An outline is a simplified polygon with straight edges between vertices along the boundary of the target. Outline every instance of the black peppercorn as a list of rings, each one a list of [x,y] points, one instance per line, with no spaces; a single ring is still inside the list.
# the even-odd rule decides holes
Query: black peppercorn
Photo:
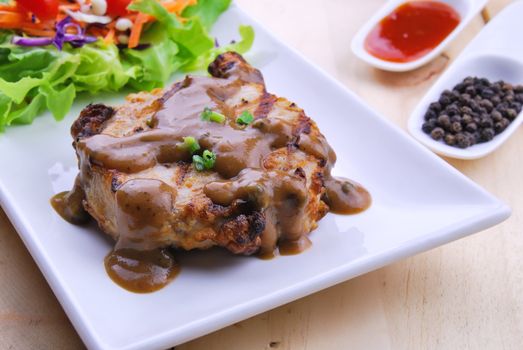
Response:
[[[426,121],[422,126],[422,130],[426,133],[430,133],[436,126],[436,121],[433,119]]]
[[[469,94],[470,95],[474,95],[476,94],[476,90],[474,86],[470,86],[470,85],[465,88],[465,93]]]
[[[462,117],[462,123],[466,125],[472,123],[473,121],[473,119],[471,115],[467,114],[463,114]]]
[[[455,137],[457,146],[461,148],[466,148],[470,146],[470,139],[463,133],[457,133]]]
[[[493,124],[492,119],[486,116],[483,116],[480,121],[480,126],[484,128],[492,128]]]
[[[451,123],[450,118],[449,116],[445,114],[442,114],[438,116],[437,120],[437,124],[445,129],[450,128]]]
[[[493,107],[493,103],[490,101],[486,99],[484,99],[480,102],[480,106],[484,108],[485,108],[485,110],[489,112],[492,111]]]
[[[477,142],[473,133],[465,132],[465,136],[467,137],[469,141],[469,145],[471,146],[477,143]]]
[[[515,109],[510,108],[506,110],[506,116],[510,121],[514,120],[517,116],[518,114]]]
[[[510,122],[511,121],[506,118],[502,118],[502,120],[495,124],[499,124],[497,128],[496,129],[496,125],[495,128],[497,132],[498,133],[502,132],[504,130],[509,126]],[[498,132],[497,130],[498,128],[499,130]]]
[[[489,100],[493,103],[494,107],[495,106],[501,103],[501,97],[498,95],[496,95],[494,96]]]
[[[455,136],[451,134],[447,134],[444,139],[444,140],[446,144],[451,146],[455,145],[456,141],[456,140]]]
[[[434,110],[430,109],[425,113],[424,119],[427,121],[431,119],[433,119],[437,118],[437,114]]]
[[[460,122],[453,122],[451,126],[451,131],[454,133],[458,133],[462,131],[462,127]]]
[[[509,105],[506,101],[502,101],[498,104],[497,104],[495,108],[501,112],[502,112],[508,108],[509,106]]]
[[[468,103],[468,105],[473,111],[477,112],[479,108],[479,106],[478,102],[474,100],[470,100]]]
[[[494,129],[490,128],[486,128],[481,131],[481,136],[483,141],[489,141],[493,139],[495,135],[495,133]]]
[[[481,94],[483,98],[488,99],[492,98],[494,96],[494,92],[493,90],[489,88],[486,88],[482,90]]]
[[[473,77],[469,77],[471,76],[467,77],[466,77],[463,82],[465,85],[469,85],[474,83],[476,79]]]
[[[503,117],[501,113],[497,110],[493,110],[491,114],[491,117],[493,121],[497,122],[501,121],[501,120]]]
[[[511,108],[517,110],[515,111],[520,111],[522,108],[522,103],[518,102],[513,102],[508,106]]]
[[[473,113],[472,109],[470,107],[466,106],[462,106],[460,109],[461,114],[469,114],[469,115]]]
[[[450,97],[446,95],[441,95],[438,102],[440,103],[442,107],[449,105],[451,102]]]
[[[463,93],[465,88],[465,84],[463,81],[462,83],[458,83],[453,89],[455,91],[459,93]]]
[[[430,109],[436,112],[442,111],[441,110],[441,106],[439,102],[434,102],[429,105],[429,107]]]
[[[457,114],[453,115],[450,118],[451,123],[455,123],[456,122],[460,123],[462,122],[462,118],[461,115]]]
[[[465,125],[467,126],[465,127],[466,131],[472,132],[472,133],[476,131],[477,131],[478,127],[477,129],[477,124],[473,122],[471,122]]]
[[[461,94],[457,91],[452,91],[451,95],[450,96],[451,100],[454,102],[459,101],[461,96]]]
[[[508,127],[511,122],[517,117],[523,108],[523,85],[514,86],[503,81],[499,81],[492,83],[486,78],[468,77],[458,84],[451,90],[446,90],[442,92],[437,102],[431,103],[424,117],[425,121],[422,125],[422,130],[436,140],[440,140],[448,145],[463,148],[479,143],[489,141]]]
[[[445,110],[446,111],[448,115],[453,115],[460,114],[460,109],[456,103],[451,103],[453,104],[448,105]]]
[[[463,93],[465,94],[462,94],[459,100],[459,102],[463,104],[467,104],[470,103],[471,99],[471,96],[469,94]]]
[[[472,135],[474,138],[475,143],[477,143],[481,142],[481,133],[478,131],[477,131],[472,134]]]
[[[438,127],[435,127],[431,132],[431,137],[435,140],[440,140],[444,137],[445,133],[445,132],[442,128]]]

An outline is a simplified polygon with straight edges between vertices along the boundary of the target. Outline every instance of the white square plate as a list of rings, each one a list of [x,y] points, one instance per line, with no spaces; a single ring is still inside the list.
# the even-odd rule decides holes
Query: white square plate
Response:
[[[362,183],[371,191],[374,201],[372,207],[362,215],[350,216],[327,215],[311,235],[313,247],[302,254],[265,261],[256,258],[236,257],[221,251],[187,253],[180,256],[182,272],[170,285],[156,293],[143,295],[130,293],[114,284],[105,274],[103,258],[111,248],[111,242],[95,227],[83,228],[70,225],[55,214],[48,201],[54,193],[71,188],[77,168],[68,128],[83,106],[92,101],[119,103],[123,101],[123,95],[81,98],[63,123],[57,123],[49,116],[38,118],[32,126],[10,128],[0,139],[2,153],[0,179],[0,202],[45,276],[86,345],[93,349],[140,349],[163,348],[184,342],[403,258],[484,229],[509,217],[510,209],[466,178],[362,103],[356,96],[273,37],[234,5],[216,24],[215,34],[222,40],[234,38],[239,23],[253,24],[257,35],[255,46],[247,58],[264,73],[269,91],[293,100],[315,119],[340,158],[334,171]]]

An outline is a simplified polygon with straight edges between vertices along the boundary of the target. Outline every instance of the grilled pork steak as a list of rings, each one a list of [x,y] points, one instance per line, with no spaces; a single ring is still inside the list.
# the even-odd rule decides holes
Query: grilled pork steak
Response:
[[[350,183],[333,179],[330,175],[336,156],[317,126],[296,104],[267,92],[262,74],[236,53],[229,52],[219,56],[209,67],[210,77],[188,76],[168,89],[130,95],[125,105],[115,108],[102,105],[90,105],[83,110],[71,129],[80,170],[75,189],[67,196],[79,198],[77,192],[84,193],[83,207],[98,223],[101,229],[117,241],[117,249],[151,250],[171,246],[188,250],[221,246],[236,254],[271,253],[278,244],[297,249],[307,242],[307,234],[317,226],[317,222],[331,209],[347,212],[362,209],[367,203],[354,203],[354,194],[361,194],[355,201],[367,198]],[[193,163],[193,156],[215,155],[215,161],[209,169],[197,170]],[[215,113],[219,118],[201,118],[210,112]],[[252,118],[240,120],[242,115]]]

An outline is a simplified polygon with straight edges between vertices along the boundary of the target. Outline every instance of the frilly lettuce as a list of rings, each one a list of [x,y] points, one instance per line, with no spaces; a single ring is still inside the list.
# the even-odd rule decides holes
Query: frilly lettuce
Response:
[[[75,49],[66,44],[62,52],[52,46],[40,47],[22,47],[11,44],[12,34],[0,31],[0,131],[11,124],[30,124],[34,118],[46,110],[50,111],[56,120],[61,120],[66,116],[77,94],[82,92],[94,94],[104,91],[117,91],[127,86],[137,90],[150,90],[164,85],[172,74],[177,71],[189,71],[202,69],[219,54],[230,49],[243,54],[251,48],[254,38],[252,27],[240,26],[241,40],[223,47],[215,48],[213,39],[208,33],[220,14],[228,8],[231,0],[199,0],[197,4],[186,9],[182,16],[186,19],[182,22],[169,13],[155,0],[136,0],[129,8],[154,16],[157,20],[144,32],[141,41],[146,47],[138,50],[118,49],[116,45],[105,45],[101,41]]]

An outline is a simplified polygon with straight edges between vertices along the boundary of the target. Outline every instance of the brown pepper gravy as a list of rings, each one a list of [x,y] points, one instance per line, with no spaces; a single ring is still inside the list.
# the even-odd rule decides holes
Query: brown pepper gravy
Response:
[[[329,206],[331,212],[339,214],[356,214],[365,211],[370,206],[372,201],[370,193],[362,186],[356,182],[344,178],[330,177],[325,180],[326,192],[323,199]]]
[[[77,178],[74,185],[73,190],[61,192],[51,198],[50,202],[55,211],[65,220],[72,224],[79,225],[86,223],[90,218],[90,217],[83,207],[83,202],[85,194],[79,183],[79,179]]]
[[[106,270],[111,279],[123,288],[136,293],[148,293],[156,291],[162,288],[175,278],[180,269],[170,252],[166,249],[142,250],[124,248],[112,250],[106,257],[104,262]]]
[[[69,222],[77,223],[84,212],[82,206],[84,196],[80,183],[90,175],[89,163],[127,173],[136,173],[156,165],[191,161],[191,155],[183,146],[183,137],[195,137],[202,149],[213,151],[218,156],[213,169],[223,180],[208,183],[204,188],[205,195],[216,205],[227,206],[238,200],[248,201],[256,211],[265,215],[265,226],[261,236],[260,256],[271,257],[279,246],[280,255],[297,254],[311,246],[304,224],[307,215],[308,191],[306,178],[285,171],[264,169],[264,160],[272,151],[284,147],[296,148],[322,161],[325,165],[323,176],[326,192],[322,199],[329,205],[332,213],[353,214],[364,210],[372,203],[369,193],[359,185],[329,175],[337,157],[322,134],[312,135],[298,127],[290,119],[258,116],[254,110],[255,121],[249,126],[239,126],[236,121],[238,111],[232,111],[225,101],[237,93],[247,82],[262,83],[261,74],[237,72],[226,79],[207,77],[188,77],[158,100],[161,106],[148,123],[150,129],[123,137],[100,134],[77,140],[75,147],[82,164],[75,188],[69,193],[58,194],[50,201],[57,212]],[[105,259],[106,270],[111,278],[122,287],[133,292],[146,293],[160,289],[175,277],[179,269],[171,254],[164,249],[160,238],[163,233],[171,229],[169,219],[177,193],[173,188],[162,181],[151,179],[133,179],[122,184],[115,193],[116,200],[117,242],[115,248]],[[201,120],[200,115],[206,106],[226,116],[224,124]],[[213,229],[220,230],[218,221]]]

